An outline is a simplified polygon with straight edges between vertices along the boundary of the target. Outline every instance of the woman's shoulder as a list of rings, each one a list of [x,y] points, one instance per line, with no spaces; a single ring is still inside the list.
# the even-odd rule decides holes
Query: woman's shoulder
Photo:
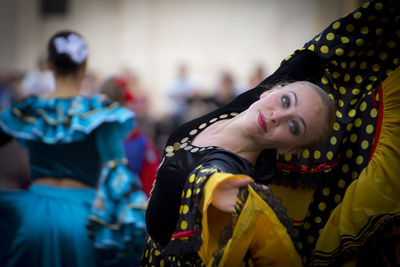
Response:
[[[205,168],[215,168],[221,172],[227,172],[237,174],[237,173],[246,174],[254,177],[255,173],[255,169],[253,165],[249,161],[230,151],[218,148],[209,150],[199,162],[199,166],[200,165]]]
[[[215,110],[209,113],[203,115],[190,121],[184,123],[175,129],[170,135],[167,141],[167,145],[173,145],[177,142],[185,143],[189,140],[190,142],[201,132],[209,126],[218,121],[225,119],[229,119],[238,115],[243,109],[232,107],[223,107]]]
[[[17,138],[24,140],[28,140],[41,141],[45,143],[67,143],[81,140],[87,135],[104,123],[109,123],[113,122],[125,125],[132,129],[133,123],[134,113],[122,107],[117,103],[102,95],[96,95],[91,97],[76,96],[71,98],[45,97],[32,96],[22,101],[15,103],[2,112],[0,124],[4,131]]]

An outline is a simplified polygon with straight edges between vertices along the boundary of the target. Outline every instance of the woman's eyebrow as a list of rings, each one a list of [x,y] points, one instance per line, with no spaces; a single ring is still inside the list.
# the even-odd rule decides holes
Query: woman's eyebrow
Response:
[[[294,96],[294,101],[295,99],[294,103],[296,107],[297,106],[297,102],[298,102],[296,93],[292,91],[287,91],[290,93]]]
[[[298,117],[303,124],[304,128],[303,135],[306,133],[307,127],[307,126],[304,120],[301,116],[298,116]]]

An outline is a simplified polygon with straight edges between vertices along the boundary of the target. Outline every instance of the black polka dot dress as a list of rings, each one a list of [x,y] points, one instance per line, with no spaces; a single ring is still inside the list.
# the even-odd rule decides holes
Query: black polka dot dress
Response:
[[[314,82],[323,88],[336,103],[336,118],[331,135],[324,144],[312,150],[305,150],[298,155],[277,155],[273,150],[261,154],[252,172],[256,182],[269,185],[275,195],[279,196],[287,209],[298,238],[293,240],[304,265],[316,266],[341,266],[347,262],[361,265],[366,262],[375,262],[377,267],[385,260],[396,263],[396,250],[399,238],[400,211],[399,158],[400,136],[398,114],[400,81],[397,69],[400,55],[400,1],[381,0],[366,2],[358,9],[350,14],[331,23],[328,27],[283,61],[279,68],[258,86],[240,95],[224,106],[178,128],[168,140],[163,159],[149,204],[146,220],[150,236],[141,263],[150,266],[155,256],[164,264],[172,261],[171,266],[203,266],[201,260],[195,256],[186,262],[172,255],[166,256],[161,248],[165,248],[178,227],[189,229],[194,223],[182,224],[181,215],[197,211],[180,205],[187,194],[184,183],[207,151],[213,151],[215,147],[201,148],[193,146],[190,141],[202,130],[219,119],[229,119],[245,110],[258,99],[261,93],[278,82],[304,80]],[[162,180],[158,178],[167,169],[175,171],[175,175]],[[374,253],[383,243],[387,245],[386,254]],[[163,203],[163,207],[154,209],[153,203]],[[297,208],[298,204],[306,208],[300,212]]]
[[[392,75],[398,66],[400,53],[400,1],[373,1],[364,3],[360,8],[348,15],[333,22],[324,30],[282,62],[281,68],[307,50],[320,57],[322,72],[313,78],[330,96],[335,101],[337,109],[333,132],[325,144],[314,150],[304,150],[299,156],[287,155],[279,156],[277,162],[278,173],[274,183],[294,187],[313,188],[313,194],[304,218],[295,222],[299,235],[298,248],[305,264],[316,266],[343,263],[351,260],[368,246],[372,247],[376,240],[374,236],[399,223],[398,218],[400,209],[390,211],[395,213],[377,224],[370,222],[381,215],[379,207],[374,208],[374,216],[367,216],[369,207],[364,203],[358,207],[353,203],[352,211],[363,210],[363,216],[358,218],[347,210],[343,211],[345,204],[341,204],[346,196],[346,201],[353,201],[354,195],[348,189],[351,184],[360,182],[360,175],[366,182],[374,178],[365,174],[381,140],[389,139],[389,151],[399,149],[393,142],[393,132],[388,136],[382,135],[382,128],[385,122],[385,113],[384,96],[388,97],[388,91],[394,89],[382,86],[382,82]],[[321,234],[343,226],[345,223],[353,226],[352,231],[337,231],[335,235],[320,239]],[[399,174],[377,173],[377,175],[390,179],[399,178]],[[355,227],[348,216],[361,220]],[[337,223],[332,213],[336,216],[342,216],[342,225]],[[376,198],[377,204],[383,195],[375,195],[371,193],[370,198]],[[371,192],[356,192],[364,197]],[[386,127],[399,127],[393,124]],[[389,96],[397,95],[394,91]]]

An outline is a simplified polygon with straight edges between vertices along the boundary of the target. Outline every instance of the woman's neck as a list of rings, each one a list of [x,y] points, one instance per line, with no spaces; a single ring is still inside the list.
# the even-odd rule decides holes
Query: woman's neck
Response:
[[[79,95],[82,79],[77,77],[71,76],[64,77],[62,76],[56,76],[55,79],[56,79],[56,83],[55,90],[51,93],[46,96],[65,97],[73,97]]]
[[[197,138],[193,141],[194,145],[203,146],[216,146],[232,152],[246,159],[253,164],[255,164],[258,156],[263,150],[248,137],[246,135],[242,126],[243,125],[241,113],[238,116],[231,119],[222,120],[214,123],[208,127],[196,137]]]

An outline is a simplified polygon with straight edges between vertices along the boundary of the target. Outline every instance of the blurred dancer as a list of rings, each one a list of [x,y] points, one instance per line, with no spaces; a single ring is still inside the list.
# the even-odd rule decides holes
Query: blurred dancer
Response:
[[[110,261],[117,262],[116,250],[125,250],[143,242],[144,226],[143,208],[146,198],[141,189],[139,179],[128,171],[127,164],[123,151],[122,141],[126,134],[132,129],[134,114],[105,97],[98,95],[88,98],[79,96],[80,85],[85,74],[89,50],[83,37],[72,31],[61,31],[52,36],[48,43],[48,61],[55,78],[55,90],[44,96],[32,96],[23,101],[15,103],[1,114],[1,126],[5,132],[12,136],[25,146],[29,153],[32,185],[28,190],[1,191],[0,197],[1,229],[2,241],[0,255],[0,266],[96,266],[96,255],[95,248],[104,252],[99,254],[99,262],[102,266]],[[89,237],[89,233],[86,226],[89,217],[93,241]]]
[[[149,196],[161,160],[159,151],[149,136],[144,133],[140,127],[136,127],[133,131],[130,132],[124,142],[124,150],[130,167],[134,172],[138,174],[142,184],[143,191]],[[105,80],[100,86],[100,92],[106,95],[123,106],[132,108],[134,112],[135,107],[141,108],[141,99],[136,99],[136,95],[131,91],[126,80],[118,77],[112,77]],[[137,100],[139,103],[135,104]],[[144,113],[142,109],[142,114]]]

